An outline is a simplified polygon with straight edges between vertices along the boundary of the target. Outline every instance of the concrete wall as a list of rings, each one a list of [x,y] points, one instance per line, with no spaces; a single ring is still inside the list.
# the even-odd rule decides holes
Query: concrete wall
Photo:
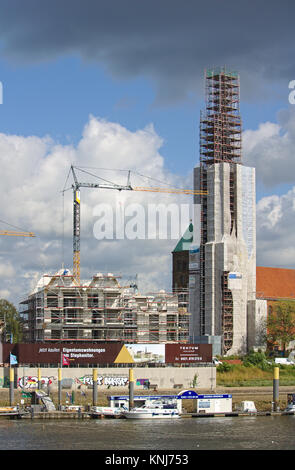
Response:
[[[177,384],[181,389],[194,388],[201,390],[215,390],[216,386],[216,370],[215,366],[201,366],[197,367],[185,367],[133,368],[135,384],[135,390],[144,390],[144,379],[149,380],[150,384],[156,384],[159,390],[171,389],[177,391]],[[129,368],[111,368],[98,368],[98,389],[125,389],[128,391]],[[62,368],[63,386],[73,389],[88,387],[92,386],[92,379],[93,369],[85,368]],[[38,368],[26,368],[20,367],[15,369],[16,380],[17,386],[23,388],[23,377],[25,377],[25,389],[37,388]],[[41,368],[41,379],[45,386],[49,385],[52,390],[57,389],[58,385],[58,369],[54,368]],[[9,368],[2,368],[0,370],[0,387],[7,386],[9,375]]]

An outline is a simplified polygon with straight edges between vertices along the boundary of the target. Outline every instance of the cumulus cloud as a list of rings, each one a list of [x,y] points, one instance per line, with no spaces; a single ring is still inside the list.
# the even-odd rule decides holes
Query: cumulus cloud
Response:
[[[289,109],[281,110],[278,114],[278,121],[275,123],[269,122],[261,123],[256,130],[246,130],[243,135],[243,143],[244,163],[248,165],[256,168],[257,179],[263,183],[265,187],[269,188],[277,185],[294,183],[295,163],[294,155],[295,141],[295,111],[291,106]]]
[[[260,124],[257,129],[249,129],[244,132],[243,139],[243,159],[245,164],[256,168],[257,187],[265,187],[271,195],[261,198],[257,203],[256,211],[257,223],[257,265],[290,268],[294,269],[295,263],[294,235],[295,229],[295,181],[294,177],[295,171],[294,151],[295,141],[295,113],[293,106],[278,112],[277,122],[265,122]],[[280,187],[279,194],[274,194]]]
[[[280,196],[271,196],[263,198],[257,203],[257,265],[290,268],[294,269],[295,263],[295,249],[294,242],[295,220],[295,186],[290,191]]]
[[[162,140],[151,125],[133,132],[118,124],[90,116],[77,145],[59,145],[47,135],[43,138],[34,136],[27,137],[0,134],[0,157],[3,183],[0,188],[1,198],[1,219],[14,225],[36,233],[36,238],[0,237],[0,274],[3,292],[10,292],[10,299],[19,300],[27,295],[42,274],[56,272],[65,262],[65,267],[72,269],[72,188],[73,178],[69,172],[71,164],[81,169],[75,171],[79,182],[97,183],[109,181],[121,185],[127,184],[128,170],[131,170],[131,185],[139,186],[191,187],[190,177],[182,178],[169,172],[165,167],[165,162],[160,153]],[[155,239],[119,239],[97,240],[93,231],[97,218],[97,208],[104,204],[112,208],[114,215],[121,213],[132,204],[138,204],[143,210],[146,223],[149,205],[162,203],[167,208],[171,203],[177,206],[190,204],[192,198],[181,195],[148,192],[126,191],[81,188],[81,278],[88,279],[97,272],[112,272],[119,275],[133,277],[137,274],[141,291],[154,291],[163,288],[171,291],[171,252],[178,239],[165,239],[159,239],[154,221],[150,229]],[[180,221],[179,230],[185,229],[190,216]],[[113,233],[116,238],[114,216],[105,221],[114,227]],[[136,232],[138,228],[134,222],[132,229]],[[129,223],[133,224],[129,213]]]
[[[12,266],[10,262],[6,262],[3,260],[4,261],[3,263],[1,259],[0,261],[0,279],[10,278],[14,276],[15,274],[15,270],[13,266]]]

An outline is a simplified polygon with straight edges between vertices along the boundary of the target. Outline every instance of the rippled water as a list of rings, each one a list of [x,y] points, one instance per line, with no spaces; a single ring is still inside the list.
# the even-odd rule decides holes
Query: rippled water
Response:
[[[0,450],[7,450],[104,450],[137,450],[141,449],[152,450],[252,450],[295,450],[295,416],[268,416],[258,417],[250,416],[246,417],[197,418],[172,420],[151,420],[139,421],[115,419],[91,420],[72,420],[54,421],[22,420],[16,421],[0,420]]]

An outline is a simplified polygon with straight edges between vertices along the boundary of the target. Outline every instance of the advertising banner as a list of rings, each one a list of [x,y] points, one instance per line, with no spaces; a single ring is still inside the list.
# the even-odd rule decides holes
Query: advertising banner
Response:
[[[212,344],[166,344],[165,350],[165,363],[191,363],[212,362]]]
[[[58,366],[66,367],[78,365],[113,364],[159,364],[188,363],[192,364],[212,362],[212,345],[208,344],[184,344],[180,343],[164,344],[125,344],[121,342],[106,342],[102,343],[48,343],[14,344],[3,344],[3,363],[9,364],[12,356],[17,358],[18,365],[25,364],[54,364]]]
[[[132,357],[134,363],[165,363],[165,344],[126,344],[126,348]]]
[[[81,364],[106,364],[120,362],[129,362],[130,356],[128,355],[123,343],[86,343],[72,344],[50,343],[17,344],[13,345],[13,354],[16,354],[19,363],[30,364],[56,364],[65,366],[66,364],[70,365]],[[7,360],[2,361],[9,362],[9,355]],[[7,347],[7,354],[9,349]]]

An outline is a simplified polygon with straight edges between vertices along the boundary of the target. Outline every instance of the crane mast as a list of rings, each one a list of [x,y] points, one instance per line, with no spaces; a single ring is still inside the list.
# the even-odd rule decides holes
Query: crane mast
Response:
[[[73,190],[73,276],[77,283],[80,284],[80,209],[80,188],[83,187],[89,188],[108,189],[114,189],[119,191],[124,190],[133,190],[129,183],[129,173],[128,176],[127,185],[121,185],[109,183],[91,183],[79,182],[76,175],[73,165],[72,164],[71,169],[73,175],[74,183],[72,186]]]

